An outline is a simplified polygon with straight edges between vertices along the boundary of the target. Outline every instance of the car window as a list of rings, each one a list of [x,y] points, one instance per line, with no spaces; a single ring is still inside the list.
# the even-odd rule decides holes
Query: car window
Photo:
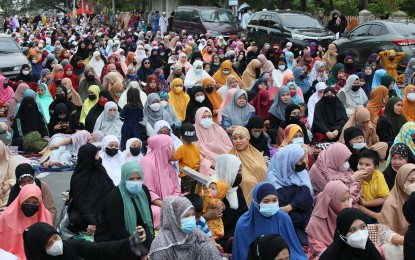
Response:
[[[0,52],[8,52],[19,53],[20,51],[20,49],[14,41],[13,39],[5,37],[6,38],[0,38]]]
[[[249,25],[258,25],[259,23],[260,14],[255,14],[251,19],[249,22]]]
[[[368,36],[379,36],[383,26],[377,24],[373,24],[370,28],[368,34]]]
[[[185,9],[187,10],[182,10],[178,11],[176,15],[175,16],[175,20],[186,21],[191,21],[192,19],[192,10],[189,10]]]
[[[202,21],[206,22],[223,23],[231,23],[235,22],[235,18],[233,14],[229,11],[225,9],[220,9],[218,10],[202,10],[201,13],[201,17]]]
[[[352,31],[350,35],[351,37],[366,36],[367,34],[368,28],[369,30],[370,25],[363,25],[365,26],[361,26]]]
[[[258,25],[261,26],[268,27],[269,25],[269,15],[261,15],[261,16],[259,20]]]
[[[382,26],[382,31],[381,29],[380,35],[385,35],[389,33],[388,29],[384,26]]]
[[[414,35],[415,33],[415,23],[390,23],[391,26],[399,33],[403,35]]]
[[[292,15],[294,14],[280,14],[282,25],[288,28],[294,28],[299,29],[304,28],[302,29],[312,28],[316,28],[323,29],[323,28],[317,20],[317,19],[307,15],[298,14]]]
[[[280,22],[278,17],[274,15],[270,15],[269,20],[269,27],[277,29],[280,29]]]

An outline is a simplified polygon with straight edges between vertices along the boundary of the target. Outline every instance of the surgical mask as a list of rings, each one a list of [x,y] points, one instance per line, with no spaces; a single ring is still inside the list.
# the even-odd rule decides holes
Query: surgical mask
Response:
[[[358,231],[346,238],[344,236],[340,235],[341,239],[350,246],[357,249],[362,249],[363,251],[366,247],[366,245],[369,235],[368,230],[360,230]]]
[[[159,103],[154,103],[150,105],[151,110],[156,111],[156,112],[160,110],[161,106],[161,104]]]
[[[54,242],[54,244],[47,250],[46,251],[47,254],[51,256],[55,256],[62,255],[63,253],[63,244],[62,240],[57,240],[59,241]]]
[[[258,132],[251,130],[251,134],[254,138],[258,138],[260,136],[262,132]]]
[[[128,75],[128,78],[131,80],[136,80],[137,76],[134,74],[132,75]]]
[[[67,91],[68,94],[72,92],[71,91],[73,90],[69,89]]]
[[[223,72],[226,76],[227,75],[231,72],[227,70],[223,70]]]
[[[366,147],[366,143],[354,143],[352,146],[352,148],[356,150],[360,150]]]
[[[301,172],[305,170],[306,168],[306,163],[304,162],[303,161],[300,165],[296,164],[295,167],[295,172]]]
[[[87,80],[91,81],[94,80],[95,76],[93,75],[88,75],[86,76]]]
[[[118,154],[118,149],[116,148],[110,148],[106,147],[105,150],[106,154],[111,157],[112,157]]]
[[[301,74],[300,77],[300,79],[305,79],[306,78],[306,74]]]
[[[279,203],[276,203],[272,204],[259,204],[260,208],[259,210],[261,214],[265,217],[270,217],[274,215],[278,212],[280,208],[279,207]]]
[[[22,73],[23,75],[27,75],[31,72],[29,71],[23,70]]]
[[[412,65],[412,68],[415,69],[415,65]]]
[[[201,74],[203,70],[204,69],[195,69],[195,73],[197,74]]]
[[[209,129],[213,124],[213,122],[212,118],[205,118],[201,120],[201,124],[203,128]]]
[[[39,209],[39,205],[36,205],[23,203],[21,206],[21,209],[23,213],[26,217],[30,217],[37,213]]]
[[[212,93],[214,89],[212,88],[214,87],[206,87],[205,91],[208,93]]]
[[[63,94],[56,94],[55,97],[56,95],[56,100],[59,101],[64,101],[65,99],[65,95]]]
[[[141,150],[139,147],[130,147],[130,152],[132,156],[138,156],[140,154]]]
[[[340,167],[340,171],[348,171],[350,169],[350,165],[348,161],[347,161]]]
[[[116,91],[115,96],[119,98],[122,94],[122,93],[117,92]]]
[[[415,193],[415,183],[411,183],[413,184],[404,184],[404,191],[409,197],[414,191]]]
[[[200,103],[201,103],[205,100],[205,96],[203,95],[204,96],[199,96],[195,97],[195,100]]]
[[[174,87],[173,89],[175,93],[179,93],[178,94],[182,92],[183,91],[183,87]]]
[[[407,98],[408,100],[413,102],[414,100],[415,102],[415,93],[408,93]]]
[[[196,221],[195,216],[191,216],[186,218],[181,219],[181,229],[185,234],[189,234],[193,232],[196,228]]]
[[[292,141],[293,144],[297,144],[303,146],[304,144],[304,139],[303,137],[299,137],[297,138],[293,138]]]
[[[164,108],[166,108],[168,104],[168,102],[163,100],[162,102],[161,100],[161,106]]]
[[[165,75],[164,74],[160,74],[159,77],[159,79],[164,80],[165,79]]]
[[[90,100],[94,100],[98,97],[97,96],[93,94],[94,95],[88,95],[88,97]]]
[[[284,71],[285,69],[285,65],[279,65],[278,68],[279,70]]]
[[[128,192],[132,195],[137,195],[142,189],[143,182],[142,184],[141,180],[140,182],[134,181],[126,181],[126,188]]]

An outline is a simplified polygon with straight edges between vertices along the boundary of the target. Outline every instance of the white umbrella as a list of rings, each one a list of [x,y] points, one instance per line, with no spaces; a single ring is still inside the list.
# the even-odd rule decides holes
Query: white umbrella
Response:
[[[245,9],[250,8],[250,7],[247,3],[243,3],[238,9],[237,11],[240,12]]]

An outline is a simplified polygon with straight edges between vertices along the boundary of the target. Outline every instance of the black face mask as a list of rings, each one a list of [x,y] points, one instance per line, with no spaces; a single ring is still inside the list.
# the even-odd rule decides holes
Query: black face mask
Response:
[[[116,148],[107,148],[109,147],[105,148],[105,151],[108,156],[112,157],[116,155],[117,153],[118,155],[118,149]]]
[[[64,101],[65,99],[65,95],[63,94],[56,94],[55,97],[56,95],[56,100],[59,101]]]
[[[352,68],[354,64],[352,63],[346,63],[344,64],[346,68]]]
[[[238,173],[232,186],[232,187],[236,187],[239,186],[242,181],[242,175]]]
[[[301,165],[296,164],[295,167],[295,172],[300,172],[306,169],[306,163],[304,162],[303,161]]]
[[[4,88],[7,88],[8,87],[8,83],[5,81],[3,85]]]
[[[95,95],[88,95],[88,97],[90,100],[94,100],[98,97]]]
[[[39,205],[36,205],[23,203],[21,206],[21,209],[23,213],[26,217],[30,217],[37,213],[39,209]]]
[[[57,87],[58,86],[60,86],[62,81],[63,80],[56,80]]]
[[[134,61],[132,63],[134,66],[138,64],[136,63],[138,62]]]
[[[290,116],[290,120],[294,122],[296,122],[300,121],[300,117],[301,119],[300,115],[296,115],[294,116]]]
[[[132,156],[137,156],[141,153],[140,152],[141,149],[137,147],[130,147],[130,152]]]
[[[208,93],[212,93],[213,91],[213,87],[206,87],[205,91]]]
[[[86,76],[87,80],[91,81],[94,80],[95,76],[93,75],[88,75]]]
[[[176,79],[177,78],[180,78],[182,74],[181,73],[179,74],[175,74]]]
[[[389,97],[396,97],[397,95],[396,96],[396,91],[392,89],[390,90],[389,91]]]
[[[99,159],[94,161],[94,165],[97,166],[101,166],[102,164],[102,159],[100,156]]]
[[[328,96],[324,96],[325,101],[329,104],[333,104],[335,101],[335,96],[330,96],[332,95]]]
[[[207,51],[208,54],[212,54],[212,51]]]
[[[360,85],[352,85],[351,89],[353,90],[351,91],[358,91],[360,87]]]
[[[389,60],[393,61],[395,58],[396,57],[389,57]]]
[[[306,77],[306,75],[305,74],[301,74],[300,77],[300,79],[305,79]]]

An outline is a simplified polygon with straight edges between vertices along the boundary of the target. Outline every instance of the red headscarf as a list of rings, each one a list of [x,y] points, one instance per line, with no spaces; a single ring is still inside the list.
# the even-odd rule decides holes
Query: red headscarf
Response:
[[[64,68],[64,78],[68,78],[70,79],[72,83],[72,87],[77,91],[78,91],[79,82],[79,78],[73,73],[73,66],[71,64],[67,64]],[[72,70],[72,74],[71,76],[67,76],[67,73],[66,75],[67,70]]]
[[[269,91],[261,88],[259,92],[254,99],[250,101],[250,104],[254,107],[256,111],[256,115],[260,116],[265,120],[269,120],[269,112],[268,112],[272,104],[270,101],[270,93]]]
[[[49,85],[48,88],[49,92],[53,98],[54,100],[55,98],[55,93],[57,85],[56,82],[58,79],[62,79],[63,78],[63,74],[61,72],[57,72],[54,76],[54,82]]]
[[[156,75],[152,74],[147,77],[146,85],[144,89],[143,89],[146,94],[148,95],[152,93],[158,93],[159,90],[158,85],[158,79]],[[152,81],[155,80],[156,82],[156,87],[153,89],[150,88],[149,85],[150,82]]]

